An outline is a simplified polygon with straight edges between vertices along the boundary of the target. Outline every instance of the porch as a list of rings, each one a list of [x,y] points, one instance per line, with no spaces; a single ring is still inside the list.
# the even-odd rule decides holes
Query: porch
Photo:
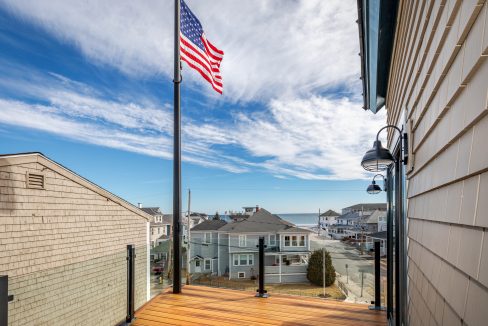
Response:
[[[170,289],[154,298],[136,312],[136,318],[132,325],[137,326],[176,325],[313,325],[386,325],[386,316],[384,312],[368,310],[366,305],[346,303],[337,301],[275,294],[266,299],[253,297],[255,293],[235,290],[219,289],[201,286],[187,286],[182,289],[182,294],[172,294]]]

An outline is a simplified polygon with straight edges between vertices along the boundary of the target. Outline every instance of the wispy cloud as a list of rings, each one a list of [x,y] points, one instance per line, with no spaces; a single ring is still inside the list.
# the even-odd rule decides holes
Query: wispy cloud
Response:
[[[334,99],[316,96],[305,99],[277,99],[272,101],[262,110],[254,114],[237,113],[233,121],[220,121],[216,118],[213,123],[197,123],[190,118],[185,118],[183,122],[183,159],[187,162],[237,173],[259,170],[283,177],[290,176],[305,179],[357,179],[365,176],[358,164],[359,156],[369,145],[384,118],[382,114],[374,116],[359,109],[360,104],[346,98]],[[166,105],[158,105],[144,99],[144,104],[111,100],[94,95],[96,92],[87,85],[57,76],[58,84],[51,79],[37,86],[35,94],[38,103],[31,103],[8,99],[0,99],[0,123],[21,126],[45,131],[80,141],[168,159],[172,158],[172,117],[170,108]],[[28,85],[17,81],[16,86],[27,89]]]
[[[225,98],[230,101],[249,100],[267,100],[282,95],[306,95],[312,92],[322,92],[328,87],[339,85],[357,85],[356,81],[359,75],[358,43],[355,1],[333,0],[282,0],[278,1],[264,0],[213,0],[210,5],[205,1],[187,0],[190,6],[203,22],[208,37],[226,52],[222,66]],[[163,75],[171,78],[173,63],[173,1],[137,1],[125,0],[103,1],[94,0],[78,1],[56,0],[48,1],[26,0],[0,0],[8,10],[42,27],[60,39],[77,47],[93,62],[114,67],[130,75],[139,76]],[[199,76],[184,67],[185,82],[204,84]],[[209,95],[214,92],[205,84],[203,88]]]
[[[184,67],[184,81],[193,91],[205,93],[203,99],[213,101],[229,109],[232,119],[215,116],[207,118],[185,116],[183,120],[183,159],[187,162],[237,173],[263,171],[280,178],[294,178],[327,180],[364,178],[365,174],[359,166],[360,156],[368,148],[385,117],[384,112],[375,116],[361,109],[359,92],[359,64],[355,1],[287,0],[214,0],[211,7],[202,1],[186,0],[203,22],[208,37],[226,52],[222,67],[225,97],[217,98],[198,75]],[[63,75],[14,66],[2,65],[4,74],[0,77],[0,123],[38,129],[80,141],[168,159],[172,159],[172,106],[156,101],[147,94],[116,92],[75,81]],[[0,0],[0,5],[16,15],[44,29],[60,40],[76,47],[94,64],[117,69],[133,79],[163,76],[170,81],[172,68],[173,32],[172,1],[77,1],[53,0],[49,2]],[[251,110],[236,110],[244,106]]]

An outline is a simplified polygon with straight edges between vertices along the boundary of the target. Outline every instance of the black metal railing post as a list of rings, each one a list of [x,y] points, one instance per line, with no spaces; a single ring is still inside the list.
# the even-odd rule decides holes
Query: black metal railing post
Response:
[[[8,295],[8,276],[4,275],[1,275],[0,278],[0,326],[7,326],[8,324],[8,303],[14,299],[13,295]]]
[[[135,245],[127,245],[127,309],[126,322],[130,322],[134,319],[135,311],[134,301],[135,283]]]
[[[259,248],[258,261],[259,259],[259,287],[257,291],[256,297],[267,298],[268,296],[267,291],[264,289],[265,285],[265,276],[264,255],[264,250],[266,247],[264,244],[264,237],[259,237],[259,243],[257,247]]]
[[[374,277],[374,290],[375,288],[374,295],[374,305],[369,307],[372,310],[384,310],[384,309],[381,305],[381,285],[380,281],[381,277],[381,256],[380,241],[375,241],[374,244],[374,272],[375,270]]]

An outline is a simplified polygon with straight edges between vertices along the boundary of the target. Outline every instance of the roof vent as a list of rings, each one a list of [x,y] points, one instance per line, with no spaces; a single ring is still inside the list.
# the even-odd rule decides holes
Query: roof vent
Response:
[[[45,182],[44,175],[39,173],[27,173],[26,176],[26,180],[27,188],[40,189],[45,189]]]

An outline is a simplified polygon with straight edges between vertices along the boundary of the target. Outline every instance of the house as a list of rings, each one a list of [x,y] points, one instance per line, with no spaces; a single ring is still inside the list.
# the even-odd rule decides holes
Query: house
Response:
[[[208,219],[208,215],[204,213],[192,212],[190,214],[190,229],[199,224],[203,222]],[[186,224],[185,222],[184,224]]]
[[[198,225],[191,230],[191,254],[192,260],[190,266],[191,273],[208,273],[221,276],[225,275],[230,279],[247,279],[258,276],[258,243],[259,237],[264,237],[266,246],[265,259],[265,278],[268,283],[288,283],[307,282],[306,273],[310,251],[310,231],[299,228],[264,209],[260,209],[245,219],[228,223],[220,220],[209,220]]]
[[[7,275],[9,279],[8,293],[15,297],[8,307],[9,320],[15,325],[115,325],[125,320],[127,291],[127,245],[134,245],[136,254],[135,265],[135,308],[141,307],[149,298],[148,233],[151,216],[129,203],[40,153],[0,155],[0,275]]]
[[[340,239],[349,238],[357,240],[363,239],[365,234],[386,230],[386,204],[358,204],[343,209],[344,214],[336,217],[336,223],[329,226],[329,230],[328,235],[335,239]]]
[[[242,207],[244,211],[236,213],[234,212],[230,212],[229,217],[232,220],[237,222],[240,221],[244,220],[251,216],[255,213],[259,211],[259,209],[260,209],[258,205],[254,206],[250,206]]]
[[[342,209],[342,214],[344,214],[356,212],[360,214],[361,215],[368,215],[372,214],[375,210],[385,211],[386,213],[387,208],[387,204],[385,203],[359,203],[361,204],[356,204]]]
[[[390,324],[401,325],[486,325],[488,320],[488,214],[488,108],[487,104],[488,82],[488,1],[375,1],[375,7],[362,0],[358,2],[364,108],[374,114],[382,110],[386,111],[387,122],[379,137],[387,136],[383,149],[388,149],[395,160],[381,169],[388,181],[387,194],[391,215],[388,231],[387,259],[391,276],[387,282],[387,313]]]
[[[322,230],[326,235],[329,234],[329,228],[331,225],[335,225],[337,222],[337,217],[341,215],[340,214],[330,209],[325,212],[319,215],[319,219],[320,231],[322,234]]]
[[[171,234],[172,219],[172,215],[164,214],[161,211],[159,207],[142,207],[142,204],[139,203],[139,208],[151,216],[150,229],[150,239],[151,247],[153,248],[163,241],[168,240]]]

